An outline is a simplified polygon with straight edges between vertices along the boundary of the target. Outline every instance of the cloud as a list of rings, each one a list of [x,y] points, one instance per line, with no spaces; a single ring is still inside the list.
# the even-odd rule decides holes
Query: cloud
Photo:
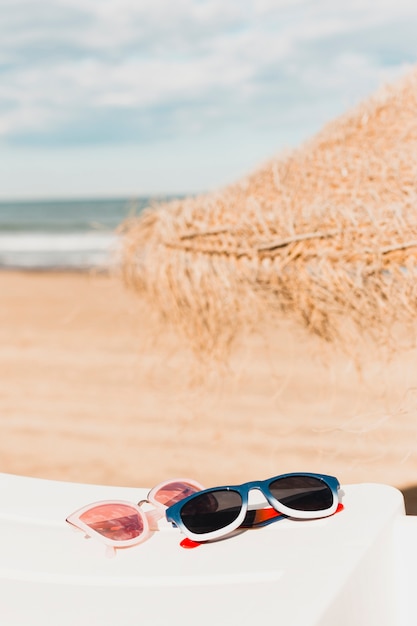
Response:
[[[0,0],[0,36],[2,43],[0,58],[0,140],[3,144],[35,146],[113,143],[141,143],[177,135],[197,136],[231,126],[254,129],[268,127],[277,132],[288,125],[309,128],[370,92],[385,78],[394,76],[416,60],[415,43],[417,9],[412,2],[382,0],[376,11],[372,2],[350,2],[270,0],[178,0],[174,3],[168,0]]]

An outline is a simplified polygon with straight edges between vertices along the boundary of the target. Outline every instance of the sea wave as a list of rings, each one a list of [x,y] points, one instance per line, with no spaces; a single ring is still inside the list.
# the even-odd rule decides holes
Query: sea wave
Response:
[[[114,233],[102,232],[74,232],[70,233],[54,232],[33,232],[0,233],[0,267],[15,268],[81,268],[107,268],[116,262],[118,243],[118,238]]]

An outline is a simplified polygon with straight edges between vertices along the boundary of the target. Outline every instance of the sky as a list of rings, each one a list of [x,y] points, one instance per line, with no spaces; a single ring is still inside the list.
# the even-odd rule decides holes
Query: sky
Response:
[[[355,105],[385,82],[397,79],[417,62],[417,3],[413,0],[269,0],[0,0],[0,200],[55,198],[120,197],[157,194],[206,192],[234,182],[283,150],[296,146],[316,133],[327,122]]]

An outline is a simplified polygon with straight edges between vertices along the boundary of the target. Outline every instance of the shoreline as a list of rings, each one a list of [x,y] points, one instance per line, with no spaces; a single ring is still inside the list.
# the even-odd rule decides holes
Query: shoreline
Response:
[[[0,265],[0,274],[10,272],[26,274],[30,275],[35,274],[59,274],[63,273],[72,274],[90,274],[88,275],[102,274],[110,276],[114,275],[114,272],[111,267],[99,266],[84,266],[60,265],[52,266],[36,266],[24,267],[16,265],[12,265],[4,266]]]
[[[350,360],[283,320],[278,328],[265,330],[254,336],[243,338],[233,354],[229,370],[205,372],[205,386],[199,386],[188,378],[195,368],[188,348],[169,330],[162,332],[134,294],[126,290],[119,279],[107,272],[26,270],[0,270],[0,429],[0,470],[4,472],[60,480],[114,485],[149,486],[171,477],[188,474],[206,485],[238,483],[292,471],[315,471],[338,476],[341,483],[378,482],[392,485],[410,493],[408,506],[417,506],[417,391],[416,350],[398,355],[388,364],[371,359],[361,378]]]

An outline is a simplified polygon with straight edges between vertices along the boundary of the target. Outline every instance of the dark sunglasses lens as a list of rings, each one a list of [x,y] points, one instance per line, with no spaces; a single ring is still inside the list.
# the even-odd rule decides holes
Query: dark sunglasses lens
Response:
[[[306,476],[287,476],[289,477],[279,478],[269,484],[269,489],[273,496],[283,504],[292,509],[300,511],[322,511],[331,507],[333,503],[333,494],[329,486],[318,478]]]
[[[196,534],[203,534],[215,531],[226,527],[236,520],[242,508],[242,498],[238,492],[230,490],[221,490],[196,496],[182,506],[181,511],[181,519],[188,530]]]

